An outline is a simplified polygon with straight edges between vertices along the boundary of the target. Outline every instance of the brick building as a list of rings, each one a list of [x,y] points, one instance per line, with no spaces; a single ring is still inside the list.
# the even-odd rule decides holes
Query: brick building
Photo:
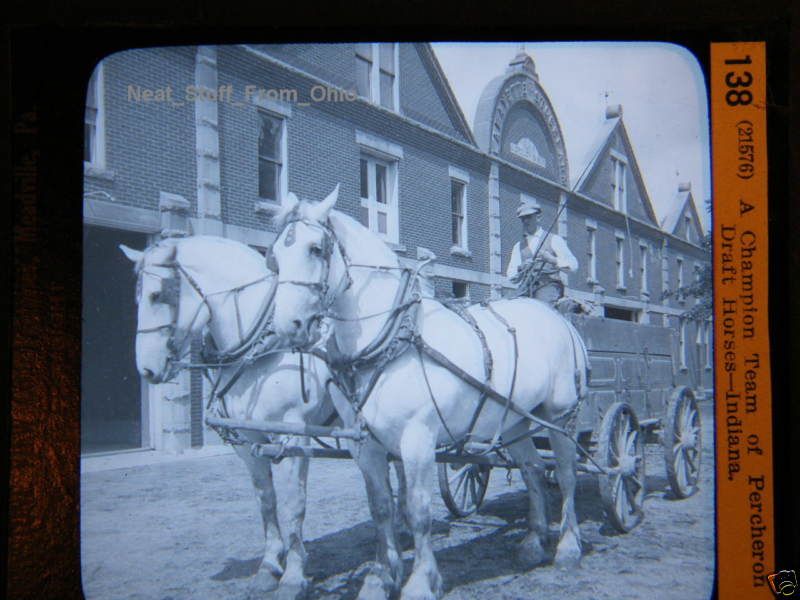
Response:
[[[520,54],[483,91],[473,129],[466,121],[429,44],[301,44],[163,48],[121,52],[105,59],[93,74],[87,99],[84,208],[85,278],[82,417],[84,452],[137,448],[175,449],[220,442],[202,423],[202,382],[198,374],[183,373],[177,384],[148,385],[140,382],[133,357],[135,322],[134,275],[117,247],[121,242],[140,249],[166,229],[223,235],[265,250],[275,236],[269,219],[289,189],[302,198],[321,199],[339,182],[339,207],[385,238],[403,262],[413,264],[428,249],[438,256],[432,268],[437,294],[479,300],[500,295],[508,284],[503,275],[510,251],[521,230],[514,210],[522,197],[535,197],[543,207],[543,224],[549,224],[562,204],[556,228],[577,256],[580,268],[565,279],[569,294],[591,304],[599,316],[658,324],[675,329],[680,359],[679,378],[697,389],[710,388],[710,326],[681,319],[689,299],[662,300],[662,290],[677,287],[708,259],[701,247],[702,233],[690,187],[682,184],[675,197],[675,212],[659,225],[646,191],[619,107],[611,110],[590,156],[570,172],[559,122],[529,56]]]

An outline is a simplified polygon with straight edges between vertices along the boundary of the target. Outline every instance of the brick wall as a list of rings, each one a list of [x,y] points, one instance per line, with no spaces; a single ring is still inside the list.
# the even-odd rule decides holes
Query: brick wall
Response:
[[[255,45],[255,47],[291,65],[334,85],[350,90],[356,90],[355,61],[355,45],[351,43],[324,44],[316,43],[314,44],[281,44]]]
[[[125,51],[109,56],[104,63],[104,90],[106,149],[106,167],[115,173],[113,182],[87,178],[87,189],[104,189],[110,193],[118,204],[154,209],[158,208],[159,191],[179,194],[191,202],[196,211],[196,179],[194,123],[194,105],[184,100],[186,86],[193,83],[194,48],[185,47]],[[163,89],[170,85],[175,103],[154,101],[148,102],[129,99],[129,86],[138,86],[152,90]]]
[[[402,113],[425,124],[463,141],[467,141],[466,137],[460,133],[453,122],[453,118],[446,108],[442,93],[434,83],[434,76],[431,65],[420,56],[420,49],[418,44],[401,44],[399,49],[400,59],[400,103]]]
[[[302,198],[318,200],[327,195],[338,182],[341,186],[337,208],[357,218],[359,213],[359,160],[362,150],[356,142],[356,130],[360,130],[403,147],[403,158],[398,162],[400,242],[406,247],[406,255],[413,258],[419,245],[434,250],[442,264],[483,271],[488,269],[487,179],[485,162],[465,149],[399,120],[395,122],[360,102],[309,102],[308,106],[291,104],[291,116],[285,120],[288,138],[288,188]],[[220,151],[221,155],[224,219],[233,224],[258,228],[270,228],[268,216],[255,214],[254,203],[257,198],[257,171],[258,109],[251,104],[240,106],[224,103],[220,107]],[[219,52],[220,83],[242,91],[247,84],[272,89],[298,89],[301,101],[312,82],[235,48],[223,48]],[[450,187],[449,166],[455,166],[469,173],[470,181],[467,187],[469,257],[450,255]]]

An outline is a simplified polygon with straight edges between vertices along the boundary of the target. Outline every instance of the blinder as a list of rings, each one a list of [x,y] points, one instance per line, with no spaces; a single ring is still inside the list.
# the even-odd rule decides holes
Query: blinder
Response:
[[[153,296],[153,302],[162,303],[172,307],[177,307],[179,302],[180,294],[180,287],[181,283],[178,276],[174,276],[170,277],[164,278],[161,281],[161,289]]]
[[[294,213],[285,224],[284,246],[292,246],[296,240],[296,223],[301,222],[313,228],[322,230],[323,235],[320,242],[319,255],[323,262],[323,273],[320,281],[308,281],[284,279],[278,281],[278,285],[288,284],[307,287],[318,295],[322,309],[314,318],[321,320],[327,313],[333,300],[330,287],[329,274],[331,266],[330,262],[335,249],[339,247],[343,262],[348,263],[329,221],[322,223],[309,220]],[[271,249],[267,253],[267,266],[276,273],[278,272],[277,263]],[[343,289],[349,288],[352,282],[345,266],[344,285]]]

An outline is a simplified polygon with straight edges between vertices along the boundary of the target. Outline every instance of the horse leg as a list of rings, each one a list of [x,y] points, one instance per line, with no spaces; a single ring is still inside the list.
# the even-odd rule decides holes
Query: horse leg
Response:
[[[529,506],[528,511],[528,533],[519,546],[517,557],[520,562],[527,570],[545,561],[545,554],[541,540],[546,539],[548,527],[543,479],[545,465],[530,437],[526,437],[507,447],[520,471],[528,493]],[[510,439],[526,430],[529,425],[525,422],[506,433],[506,437]]]
[[[562,517],[560,527],[560,537],[554,562],[557,566],[565,568],[573,568],[579,566],[581,555],[580,532],[577,517],[575,512],[576,462],[577,458],[575,444],[568,438],[561,434],[550,430],[549,437],[556,461],[557,477],[562,497]]]
[[[402,558],[397,543],[394,528],[394,505],[389,478],[389,468],[386,450],[372,437],[361,443],[353,445],[351,451],[364,477],[370,512],[377,529],[377,540],[376,565],[366,577],[358,596],[359,600],[371,600],[384,599],[397,591],[402,580]]]
[[[309,583],[304,574],[307,556],[303,541],[303,525],[306,507],[306,487],[309,461],[304,457],[284,459],[272,467],[278,500],[278,513],[285,553],[285,569],[280,581],[276,598],[280,600],[294,600],[305,596]]]
[[[258,501],[262,519],[265,537],[265,546],[264,555],[252,586],[260,591],[271,591],[278,587],[279,579],[283,573],[281,565],[281,559],[284,549],[277,517],[277,503],[272,478],[270,459],[250,456],[249,447],[236,445],[235,450],[245,463],[250,473]]]
[[[431,545],[431,492],[435,477],[435,437],[429,427],[422,423],[412,422],[404,429],[400,442],[400,449],[407,482],[407,516],[414,538],[415,550],[413,571],[401,594],[401,600],[434,600],[442,596],[442,581]]]
[[[402,461],[393,461],[398,483],[396,492],[397,502],[395,524],[399,531],[410,531],[407,502],[407,485],[404,467]]]

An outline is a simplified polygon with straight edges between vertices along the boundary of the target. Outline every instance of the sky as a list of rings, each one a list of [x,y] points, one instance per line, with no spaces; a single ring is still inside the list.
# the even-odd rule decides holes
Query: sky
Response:
[[[605,117],[605,106],[619,104],[623,105],[623,118],[648,192],[659,220],[663,219],[672,206],[679,182],[689,181],[704,230],[711,225],[704,201],[711,197],[709,134],[707,94],[700,66],[691,53],[679,46],[661,43],[434,43],[433,48],[467,120],[472,128],[479,96],[489,81],[504,72],[509,62],[522,48],[534,60],[540,83],[549,97],[560,124],[565,141],[571,179],[583,168],[585,159]]]

